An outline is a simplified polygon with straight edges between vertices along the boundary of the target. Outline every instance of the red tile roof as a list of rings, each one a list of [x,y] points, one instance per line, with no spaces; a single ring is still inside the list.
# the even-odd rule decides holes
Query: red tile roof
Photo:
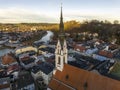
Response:
[[[11,65],[13,66],[9,66],[7,70],[7,72],[17,70],[19,70],[20,67],[17,65]]]
[[[113,58],[113,53],[109,52],[110,51],[105,51],[101,50],[101,52],[100,50],[98,54],[102,56],[104,56],[109,58]]]
[[[53,78],[52,83],[48,84],[53,87],[50,89],[55,90],[71,90],[71,88],[67,87],[65,86],[67,85],[61,84],[56,80],[54,79]]]
[[[115,80],[107,77],[96,74],[92,72],[91,72],[81,69],[78,68],[67,64],[66,65],[65,63],[64,68],[62,72],[58,70],[56,72],[49,84],[48,87],[52,89],[53,90],[75,90],[73,89],[77,90],[120,90],[120,81]],[[85,88],[86,86],[86,89]]]
[[[2,64],[7,65],[8,64],[12,64],[10,63],[16,62],[15,58],[14,58],[10,55],[6,54],[8,55],[2,56]]]
[[[29,56],[25,56],[19,59],[22,61],[25,61],[30,59],[30,57]]]
[[[78,50],[82,52],[86,51],[86,48],[83,46],[77,45],[73,48],[76,50]]]
[[[10,84],[2,84],[4,85],[0,85],[0,90],[3,89],[9,88],[10,90]]]

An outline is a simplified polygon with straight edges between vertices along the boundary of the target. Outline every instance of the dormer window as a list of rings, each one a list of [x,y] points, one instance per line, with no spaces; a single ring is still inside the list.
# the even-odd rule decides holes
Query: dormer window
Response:
[[[66,81],[67,80],[69,79],[69,75],[67,74],[65,77]]]
[[[83,88],[84,86],[84,90],[87,90],[88,86],[88,84],[89,83],[85,82]]]

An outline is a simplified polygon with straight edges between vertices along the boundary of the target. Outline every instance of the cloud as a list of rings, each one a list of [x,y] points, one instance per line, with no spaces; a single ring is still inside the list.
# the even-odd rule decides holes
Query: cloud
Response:
[[[94,13],[90,12],[92,13],[88,12],[82,12],[84,13],[76,12],[71,12],[73,13],[67,13],[65,16],[65,18],[66,22],[68,20],[76,20],[80,21],[87,20],[94,20],[92,19],[101,20],[110,20],[108,21],[120,20],[119,14],[117,14],[111,13],[113,14],[109,13],[105,13],[107,14],[101,13]]]
[[[28,22],[48,22],[53,21],[51,22],[56,22],[56,20],[52,17],[48,15],[33,11],[32,12],[27,10],[15,8],[10,8],[8,9],[0,9],[0,22],[3,23],[13,23]]]
[[[0,9],[0,23],[17,23],[26,22],[30,23],[35,22],[37,23],[41,22],[45,23],[46,22],[54,23],[59,22],[59,13],[56,12],[52,13],[54,12],[40,11],[28,10],[20,8],[8,8],[4,9]],[[79,10],[77,11],[66,11],[62,14],[64,14],[64,21],[72,20],[76,20],[80,21],[85,20],[91,20],[93,19],[104,20],[106,19],[112,21],[116,19],[116,20],[120,20],[119,15],[118,13],[118,15],[116,14],[117,15],[111,14],[98,13],[94,14],[93,12],[84,10],[80,11]]]

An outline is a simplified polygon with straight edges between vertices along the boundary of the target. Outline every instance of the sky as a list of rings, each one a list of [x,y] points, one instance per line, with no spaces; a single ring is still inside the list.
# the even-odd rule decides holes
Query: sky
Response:
[[[64,21],[75,20],[79,21],[96,19],[99,20],[107,20],[111,21],[118,20],[120,21],[120,0],[0,0],[0,23],[20,23],[24,22],[33,23],[33,22],[38,23],[58,23],[59,21],[60,13],[60,9],[61,3],[62,1],[63,11]]]

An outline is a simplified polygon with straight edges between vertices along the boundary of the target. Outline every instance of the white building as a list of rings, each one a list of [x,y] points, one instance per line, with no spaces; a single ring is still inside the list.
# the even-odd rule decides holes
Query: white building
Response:
[[[17,55],[28,51],[33,51],[37,52],[37,48],[30,46],[26,46],[28,47],[17,48],[15,51],[16,56]]]
[[[43,62],[37,66],[34,66],[32,69],[31,74],[35,80],[36,80],[42,77],[45,84],[48,85],[50,80],[51,80],[52,75],[54,67],[55,66],[53,66],[48,63]]]

